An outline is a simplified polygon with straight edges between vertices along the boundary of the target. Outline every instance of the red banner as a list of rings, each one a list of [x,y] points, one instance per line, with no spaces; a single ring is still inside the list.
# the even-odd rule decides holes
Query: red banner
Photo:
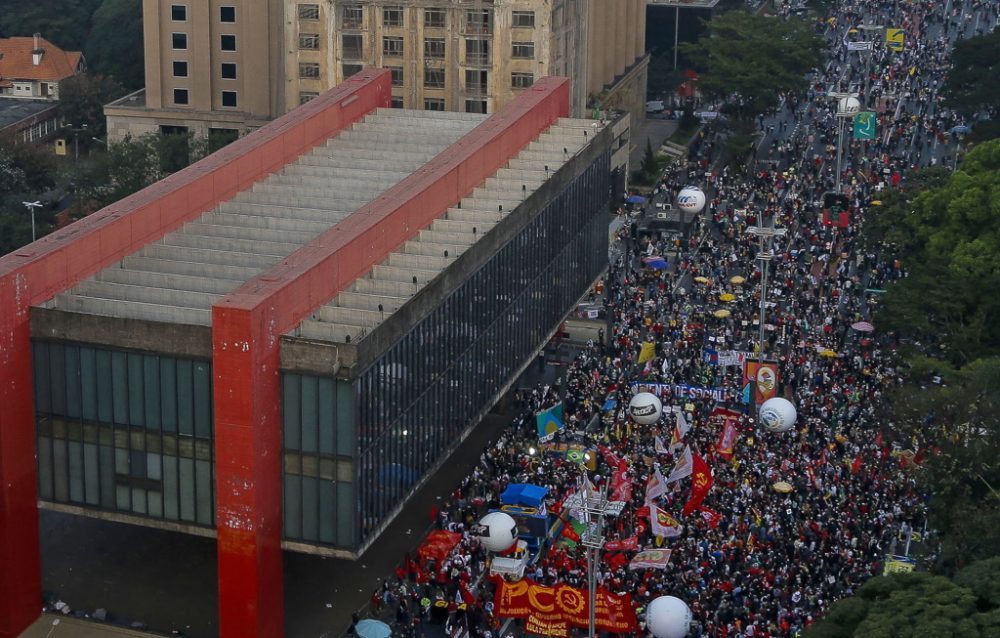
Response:
[[[527,627],[550,628],[545,632],[531,629],[527,631],[544,635],[567,636],[563,629],[567,625],[584,628],[588,626],[588,591],[573,588],[562,584],[551,587],[542,586],[529,579],[524,579],[511,583],[499,578],[493,578],[497,585],[494,614],[499,617],[525,618]],[[631,596],[626,594],[620,596],[612,594],[603,588],[598,588],[596,599],[596,628],[615,633],[629,633],[637,631],[638,627]]]
[[[435,530],[428,535],[424,542],[418,549],[418,554],[421,559],[425,561],[431,558],[435,559],[439,566],[463,537],[460,533]]]
[[[717,453],[724,458],[729,459],[733,456],[735,443],[739,435],[739,431],[737,427],[738,419],[726,417],[724,421],[716,446]]]
[[[754,402],[758,405],[777,395],[779,379],[778,363],[774,361],[761,361],[749,358],[745,360],[744,373],[744,387],[752,381],[754,389]]]

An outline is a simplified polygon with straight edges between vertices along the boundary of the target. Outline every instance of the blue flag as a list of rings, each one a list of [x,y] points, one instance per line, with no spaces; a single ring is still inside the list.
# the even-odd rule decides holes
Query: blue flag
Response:
[[[553,438],[556,432],[564,428],[564,407],[561,402],[546,410],[536,413],[536,421],[538,436],[540,441],[547,441]]]

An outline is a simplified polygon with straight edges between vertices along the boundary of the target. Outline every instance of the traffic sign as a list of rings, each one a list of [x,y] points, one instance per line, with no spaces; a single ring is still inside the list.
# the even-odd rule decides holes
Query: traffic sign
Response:
[[[859,140],[874,140],[876,135],[877,120],[875,112],[864,111],[856,114],[853,119],[853,138]]]
[[[886,28],[886,47],[895,52],[901,52],[904,50],[905,34],[903,29],[899,28]]]

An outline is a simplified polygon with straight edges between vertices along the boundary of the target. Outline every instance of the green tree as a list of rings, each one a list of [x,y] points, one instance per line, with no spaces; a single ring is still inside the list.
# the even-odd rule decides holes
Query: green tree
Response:
[[[646,182],[651,182],[657,179],[659,171],[659,162],[651,146],[651,142],[648,138],[640,170]]]
[[[855,597],[842,600],[833,605],[826,616],[806,631],[805,638],[922,638],[928,636],[961,636],[965,638],[994,638],[1000,628],[1000,608],[988,595],[992,591],[990,573],[995,577],[998,564],[995,559],[970,566],[967,570],[975,570],[967,578],[962,571],[954,580],[925,573],[914,573],[875,577],[860,588]]]
[[[82,50],[92,14],[102,0],[34,0],[27,2],[16,0],[0,0],[0,37],[30,36],[37,32],[54,44],[65,50]]]
[[[703,96],[725,100],[728,112],[738,120],[747,121],[779,104],[779,94],[804,90],[809,86],[804,74],[819,65],[822,59],[823,41],[801,20],[777,20],[755,15],[743,10],[721,13],[706,23],[708,32],[696,42],[681,44],[681,51],[703,72],[697,85]]]
[[[141,88],[144,84],[143,38],[142,23],[142,3],[137,0],[104,0],[92,15],[92,28],[86,40],[86,52],[88,63],[92,69],[111,77],[123,86],[131,90]]]
[[[54,157],[41,146],[18,142],[12,133],[0,134],[0,256],[31,242],[31,217],[21,202],[44,200],[43,194],[54,186],[56,171]],[[43,235],[50,231],[53,220],[49,206],[35,211],[37,236]]]
[[[1000,84],[996,80],[1000,70],[1000,29],[987,34],[957,41],[951,55],[951,66],[942,88],[942,93],[948,106],[957,110],[968,117],[979,112],[987,112],[994,120],[1000,113]]]
[[[102,137],[106,130],[106,119],[103,112],[104,105],[123,95],[123,88],[110,77],[99,75],[81,74],[62,81],[60,87],[59,112],[64,121],[75,127],[87,126],[89,134],[80,140],[85,143],[89,142],[89,136]]]
[[[1000,199],[1000,141],[994,140],[975,147],[966,158],[961,170],[946,177],[938,171],[927,173],[922,177],[931,187],[921,192],[911,188],[889,202],[863,230],[870,243],[890,242],[910,275],[891,286],[876,317],[881,326],[922,343],[958,367],[981,357],[1000,356],[1000,235],[997,231],[1000,211],[996,204]]]

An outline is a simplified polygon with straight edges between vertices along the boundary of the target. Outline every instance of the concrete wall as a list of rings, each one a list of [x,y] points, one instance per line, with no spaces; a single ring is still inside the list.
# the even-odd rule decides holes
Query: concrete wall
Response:
[[[277,170],[379,106],[387,106],[390,92],[388,72],[365,72],[299,110],[281,118],[199,162],[155,184],[0,259],[0,406],[0,497],[0,629],[0,638],[14,638],[39,615],[41,596],[35,453],[35,424],[31,348],[30,309],[143,246],[158,239]]]

